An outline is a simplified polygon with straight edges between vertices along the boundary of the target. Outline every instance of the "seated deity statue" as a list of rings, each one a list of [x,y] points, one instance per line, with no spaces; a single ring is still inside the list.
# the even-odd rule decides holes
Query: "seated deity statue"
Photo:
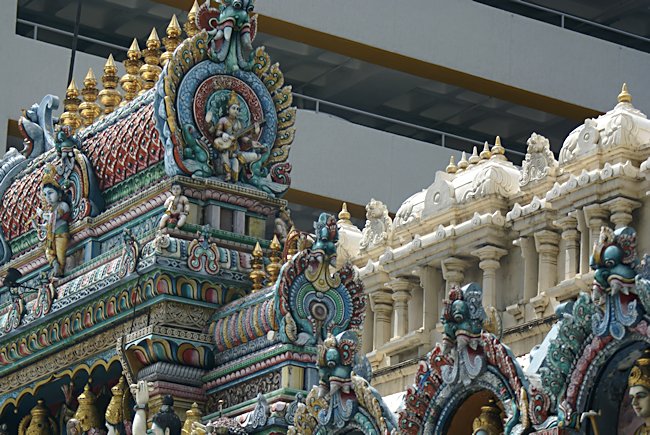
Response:
[[[171,194],[164,203],[165,211],[159,222],[159,229],[165,229],[168,224],[174,224],[176,228],[180,229],[185,225],[190,209],[189,200],[183,193],[181,185],[179,183],[173,182],[170,190]]]
[[[650,435],[650,351],[646,350],[642,356],[637,360],[632,369],[628,378],[629,396],[631,400],[632,407],[636,415],[644,420],[644,424],[639,427],[634,433],[634,435]]]
[[[261,132],[259,123],[255,123],[249,126],[244,126],[241,117],[241,109],[237,94],[233,91],[230,95],[227,105],[226,115],[221,118],[208,130],[215,135],[213,146],[217,156],[216,169],[218,173],[223,173],[225,181],[238,182],[241,168],[245,168],[249,165],[260,160],[267,147],[255,140],[249,135],[250,131],[257,135]],[[214,119],[212,112],[207,112],[206,117],[206,122],[213,123]]]

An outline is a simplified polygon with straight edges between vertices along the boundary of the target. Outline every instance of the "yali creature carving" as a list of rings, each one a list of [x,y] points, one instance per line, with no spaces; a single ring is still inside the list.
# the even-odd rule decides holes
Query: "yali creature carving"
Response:
[[[602,311],[595,313],[593,317],[593,332],[600,336],[610,334],[615,338],[621,340],[625,334],[625,328],[633,325],[640,319],[640,304],[637,304],[637,292],[635,282],[636,270],[639,265],[636,249],[636,231],[630,227],[624,227],[615,231],[607,227],[602,227],[599,239],[595,244],[591,258],[591,268],[595,270],[592,291],[592,298]]]

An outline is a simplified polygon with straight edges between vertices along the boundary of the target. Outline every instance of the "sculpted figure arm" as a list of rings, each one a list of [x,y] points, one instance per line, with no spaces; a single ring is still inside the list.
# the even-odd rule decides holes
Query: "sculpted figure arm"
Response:
[[[150,385],[145,381],[139,381],[137,385],[131,385],[132,394],[134,395],[136,403],[135,410],[135,415],[133,420],[132,433],[134,435],[147,435],[147,414],[146,409],[149,398],[149,389]]]

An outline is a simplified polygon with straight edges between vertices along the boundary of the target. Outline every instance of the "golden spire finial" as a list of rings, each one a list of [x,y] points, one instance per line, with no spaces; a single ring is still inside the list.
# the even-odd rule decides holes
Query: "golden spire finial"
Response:
[[[480,160],[480,158],[477,151],[477,147],[475,145],[473,148],[472,154],[469,158],[469,163],[470,165],[474,165],[478,163]]]
[[[627,84],[623,83],[621,91],[618,96],[618,99],[617,97],[619,103],[631,103],[632,101],[632,97],[630,93],[629,95]]]
[[[263,267],[263,252],[258,241],[255,247],[252,252],[252,269],[249,275],[250,278],[253,283],[252,288],[253,292],[259,290],[263,287],[263,282],[265,277],[265,273]]]
[[[161,52],[160,49],[160,42],[155,27],[152,30],[150,35],[146,42],[146,46],[147,48],[142,51],[144,58],[145,64],[140,67],[140,74],[143,81],[143,88],[141,92],[142,93],[154,87],[162,70],[159,65]]]
[[[104,88],[99,94],[100,101],[104,106],[104,114],[107,115],[113,112],[116,106],[120,104],[122,98],[120,93],[116,89],[118,84],[119,78],[117,75],[117,69],[112,54],[110,54],[106,62],[103,70],[102,81]]]
[[[162,40],[166,50],[161,56],[160,60],[163,68],[171,58],[175,49],[180,45],[181,41],[180,34],[181,36],[181,29],[176,16],[174,14],[166,30],[166,37]]]
[[[451,154],[450,159],[448,166],[446,168],[446,172],[450,174],[455,174],[458,170],[458,168],[455,163],[455,158],[453,154],[452,156]]]
[[[149,49],[151,45],[152,46],[159,47],[160,45],[160,40],[155,27],[153,27],[151,32],[146,42],[146,45]]]
[[[505,160],[505,148],[501,145],[501,141],[500,136],[496,136],[494,146],[493,146],[491,151],[492,155],[491,158],[502,160]]]
[[[460,172],[464,170],[469,166],[469,162],[467,161],[467,157],[465,151],[463,151],[461,155],[461,159],[458,163],[458,172]]]
[[[491,155],[490,148],[489,150],[489,145],[487,141],[485,141],[483,149],[480,154],[479,156],[481,160],[486,160],[490,159]]]
[[[279,274],[279,272],[282,266],[281,263],[281,245],[276,235],[275,234],[269,246],[269,259],[270,261],[266,268],[271,284],[275,283]]]
[[[198,405],[195,401],[189,410],[186,411],[186,419],[180,434],[185,435],[190,435],[193,431],[192,427],[192,423],[201,421],[202,414]]]
[[[100,428],[102,420],[95,404],[96,400],[96,396],[91,390],[89,384],[87,383],[82,393],[78,397],[78,401],[79,405],[74,416],[81,423],[82,431],[88,431],[92,428]]]
[[[79,92],[73,78],[70,83],[66,91],[64,102],[64,110],[59,119],[60,123],[71,127],[74,133],[81,125],[81,118],[78,113],[79,107],[82,101],[78,98]]]
[[[351,215],[348,210],[347,207],[347,203],[343,201],[341,210],[338,214],[338,216],[339,222],[344,223],[351,223],[350,221]]]
[[[99,92],[96,86],[97,82],[92,68],[90,68],[85,77],[83,83],[84,86],[81,92],[84,102],[79,105],[79,111],[82,119],[82,123],[85,127],[91,125],[101,112],[99,105],[96,102]]]
[[[78,97],[78,89],[75,83],[74,79],[72,79],[67,89],[67,91],[74,91],[77,95]]]
[[[134,38],[130,47],[127,52],[127,58],[124,63],[126,74],[120,78],[119,83],[125,93],[124,100],[121,104],[124,105],[135,98],[142,87],[138,73],[143,63],[141,59],[142,56],[137,39]]]
[[[191,9],[188,14],[187,22],[183,26],[186,33],[189,38],[193,37],[197,34],[199,30],[196,24],[196,18],[199,8],[197,0],[195,0]]]
[[[127,56],[132,59],[132,56],[140,57],[141,56],[140,49],[137,39],[138,38],[134,38],[130,47],[127,52]],[[135,55],[137,52],[137,56]]]

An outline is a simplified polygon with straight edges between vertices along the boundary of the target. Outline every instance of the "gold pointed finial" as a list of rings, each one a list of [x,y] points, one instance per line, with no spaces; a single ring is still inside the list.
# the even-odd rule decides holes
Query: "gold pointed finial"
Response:
[[[281,261],[282,262],[280,248],[281,250],[281,245],[276,235],[275,234],[269,246],[269,263],[266,267],[270,282],[273,284],[276,281],[282,266]]]
[[[458,168],[455,163],[455,158],[453,154],[452,156],[451,154],[450,159],[448,166],[446,168],[446,172],[450,174],[455,174],[458,170]]]
[[[181,29],[175,14],[173,16],[166,30],[166,37],[162,39],[166,50],[161,56],[160,61],[163,68],[171,58],[175,49],[180,45],[181,41],[180,34],[181,36]]]
[[[119,83],[124,91],[124,101],[120,104],[124,105],[133,100],[142,88],[141,81],[139,75],[139,71],[143,63],[141,59],[142,55],[137,39],[134,38],[130,47],[127,52],[127,58],[124,63],[126,74],[120,78]]]
[[[478,163],[480,160],[480,158],[477,151],[477,147],[475,145],[473,148],[472,154],[469,158],[469,160],[468,160],[470,165],[474,165]]]
[[[494,145],[491,150],[492,156],[490,157],[494,159],[505,160],[505,148],[502,146],[500,136],[496,136]]]
[[[74,79],[72,79],[67,89],[68,92],[70,92],[72,91],[76,93],[78,97],[78,89],[75,83]]]
[[[180,36],[181,32],[181,28],[176,15],[174,14],[171,19],[166,30],[167,36],[170,37]]]
[[[102,419],[96,407],[96,396],[91,390],[89,384],[87,383],[82,393],[78,397],[78,401],[79,405],[74,416],[81,423],[82,431],[88,431],[92,428],[100,428]]]
[[[63,125],[70,126],[74,133],[81,125],[81,118],[78,112],[81,101],[78,97],[79,92],[73,78],[70,83],[66,91],[64,102],[64,111],[59,118],[59,122]]]
[[[116,67],[112,53],[110,53],[104,68],[116,68]]]
[[[469,162],[467,161],[467,157],[465,151],[463,151],[461,155],[461,158],[459,162],[458,163],[458,172],[460,172],[464,170],[469,166]]]
[[[113,112],[115,108],[120,104],[122,97],[117,89],[119,78],[117,75],[117,68],[114,61],[113,55],[110,53],[103,70],[102,81],[104,88],[99,94],[99,100],[104,106],[104,115],[107,115]]]
[[[265,274],[263,266],[263,252],[258,241],[255,247],[252,252],[252,260],[251,271],[249,275],[250,278],[253,283],[252,287],[252,291],[254,292],[263,288],[263,282],[266,274]]]
[[[338,214],[339,223],[351,223],[350,221],[351,215],[348,210],[347,207],[347,203],[343,201],[341,210]]]
[[[192,427],[192,423],[201,421],[202,413],[197,403],[195,401],[189,410],[186,411],[186,419],[184,423],[183,427],[181,431],[181,435],[190,435],[193,431]]]
[[[489,145],[487,141],[485,141],[483,149],[480,154],[479,156],[481,160],[486,160],[490,159],[491,155],[490,148],[489,150]]]
[[[132,52],[135,53],[140,54],[140,48],[138,43],[137,38],[134,38],[130,47],[128,51],[127,50],[127,54],[130,58]]]
[[[148,48],[150,44],[158,44],[159,47],[160,40],[155,27],[153,27],[151,32],[147,40],[147,46]]]
[[[628,88],[626,83],[623,83],[621,91],[618,96],[618,99],[617,97],[619,103],[631,103],[632,101],[632,97],[630,93],[628,92]]]
[[[196,18],[199,8],[198,2],[195,0],[192,7],[188,14],[187,21],[183,26],[186,33],[189,38],[190,38],[197,34],[199,30],[196,24]]]
[[[145,64],[141,66],[139,71],[143,82],[143,87],[140,93],[142,93],[154,87],[162,70],[163,69],[159,66],[161,53],[160,46],[160,41],[155,26],[152,30],[150,35],[146,42],[146,48],[142,52]]]
[[[86,81],[95,81],[95,85],[96,83],[96,78],[95,76],[92,68],[89,68],[84,80],[84,85],[86,85]]]
[[[85,77],[83,83],[84,86],[81,92],[84,101],[80,104],[79,109],[83,126],[87,126],[91,125],[101,112],[99,105],[96,102],[99,92],[96,86],[97,84],[97,80],[91,67]]]

